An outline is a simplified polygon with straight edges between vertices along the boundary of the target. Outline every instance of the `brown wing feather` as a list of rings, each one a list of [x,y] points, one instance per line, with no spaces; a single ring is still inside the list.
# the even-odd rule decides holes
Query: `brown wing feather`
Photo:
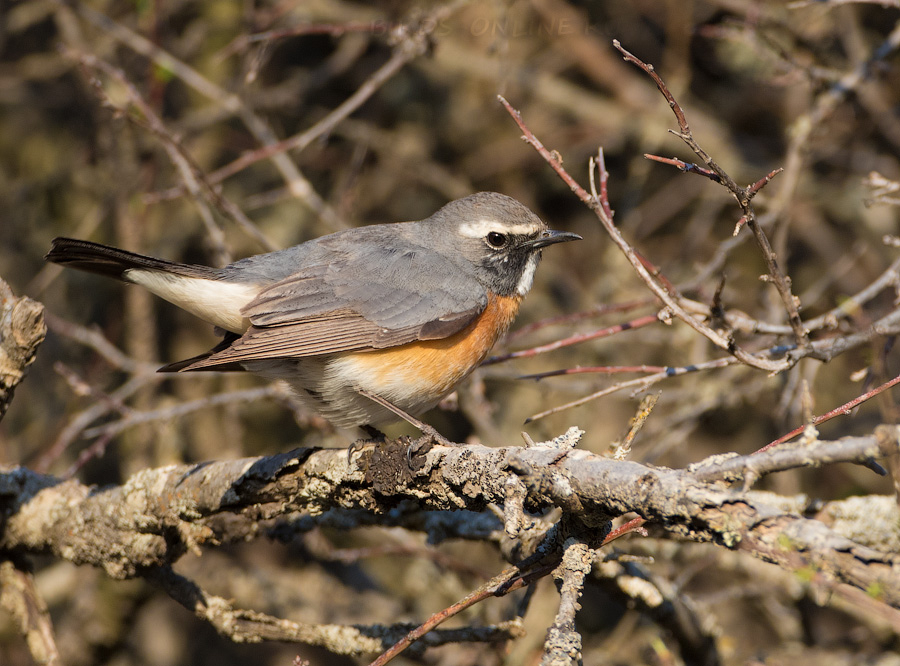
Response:
[[[252,326],[239,338],[223,349],[213,350],[208,354],[194,359],[189,365],[173,364],[180,371],[212,369],[252,360],[307,357],[348,351],[383,349],[421,340],[441,339],[462,330],[478,316],[484,308],[478,307],[464,313],[456,313],[452,319],[435,321],[399,329],[385,329],[352,312],[335,312],[325,316],[277,326]]]
[[[252,360],[307,357],[351,351],[384,349],[420,340],[444,339],[463,329],[485,309],[488,301],[487,292],[472,274],[462,271],[446,258],[428,249],[400,238],[387,245],[383,242],[357,243],[349,248],[326,236],[318,242],[318,254],[296,272],[264,289],[241,312],[252,324],[243,335],[223,348],[219,347],[186,365],[178,364],[179,370],[217,369]]]

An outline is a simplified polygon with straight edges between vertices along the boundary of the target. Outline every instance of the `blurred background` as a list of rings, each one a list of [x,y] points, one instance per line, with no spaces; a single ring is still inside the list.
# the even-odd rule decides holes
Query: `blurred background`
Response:
[[[899,3],[691,0],[460,2],[445,6],[410,2],[71,2],[0,2],[0,275],[14,291],[45,303],[50,332],[0,428],[0,460],[100,484],[117,483],[147,466],[268,454],[301,446],[347,446],[347,436],[297,406],[287,392],[243,374],[156,376],[154,367],[205,351],[218,341],[210,326],[134,288],[42,262],[54,236],[85,238],[177,261],[216,265],[357,225],[421,219],[452,199],[486,189],[511,195],[535,210],[551,227],[580,233],[585,241],[549,249],[511,335],[494,352],[524,349],[654,315],[659,307],[590,213],[527,143],[496,97],[502,93],[578,181],[588,186],[588,159],[603,148],[616,223],[631,242],[687,295],[709,304],[723,279],[722,304],[765,322],[787,321],[775,289],[758,279],[766,267],[747,230],[731,239],[741,211],[724,187],[642,157],[647,153],[698,161],[668,129],[678,127],[665,101],[646,74],[622,61],[611,40],[655,66],[684,108],[696,139],[739,183],[750,184],[778,167],[786,168],[755,199],[756,210],[808,319],[827,312],[878,278],[896,257],[897,207],[868,183],[874,170],[888,182],[900,180]],[[425,558],[377,558],[338,565],[321,554],[337,547],[420,542],[418,534],[369,528],[346,534],[317,530],[287,545],[261,540],[183,558],[178,570],[240,606],[311,622],[371,623],[421,619],[467,593],[480,579]],[[623,546],[689,599],[716,639],[722,663],[891,663],[897,628],[853,604],[826,598],[792,575],[719,549],[638,539]],[[687,326],[652,324],[527,358],[485,366],[427,419],[452,440],[516,446],[524,429],[538,442],[576,425],[587,432],[580,446],[601,453],[625,433],[642,394],[627,389],[523,426],[526,417],[642,374],[572,374],[533,381],[520,376],[579,366],[688,366],[724,355]],[[808,359],[779,377],[741,366],[689,374],[654,385],[661,399],[634,445],[632,459],[677,467],[723,452],[750,453],[804,422],[801,387],[808,385],[813,414],[822,414],[898,374],[900,364],[890,342],[880,338],[825,365]],[[235,646],[142,581],[110,581],[103,573],[48,561],[35,563],[67,664],[180,664],[284,663],[299,652],[316,664],[368,663],[295,646]],[[693,663],[667,629],[598,584],[584,598],[585,664]],[[532,664],[556,607],[553,586],[543,580],[527,619],[529,636],[509,646],[448,646],[397,663]],[[826,500],[891,491],[892,485],[865,469],[836,466],[776,475],[763,488]],[[819,428],[824,438],[870,433],[877,423],[896,421],[896,401],[888,393]],[[489,545],[450,543],[439,548],[492,574],[504,563]],[[24,641],[0,614],[0,664],[30,664]],[[861,329],[895,306],[891,288],[849,315],[844,330]],[[369,95],[346,118],[308,140],[302,134],[363,92]],[[405,54],[402,27],[425,24],[430,34],[425,52]],[[511,602],[496,600],[464,618],[469,623],[502,617]],[[261,156],[260,148],[298,135],[294,150]],[[738,342],[759,350],[785,340],[747,335]],[[231,174],[216,171],[245,158]],[[525,326],[580,313],[549,325]]]

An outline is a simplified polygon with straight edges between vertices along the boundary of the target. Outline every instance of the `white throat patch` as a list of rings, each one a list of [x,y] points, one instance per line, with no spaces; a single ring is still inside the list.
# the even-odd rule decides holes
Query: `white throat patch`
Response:
[[[540,252],[533,252],[530,256],[517,286],[517,293],[523,297],[528,293],[532,286],[536,269],[540,259]]]

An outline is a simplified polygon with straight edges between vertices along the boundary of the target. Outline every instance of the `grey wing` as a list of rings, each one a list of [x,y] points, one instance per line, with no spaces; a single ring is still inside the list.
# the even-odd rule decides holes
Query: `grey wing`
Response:
[[[250,360],[310,356],[365,349],[382,349],[415,341],[445,338],[463,329],[485,309],[488,301],[486,290],[474,277],[434,252],[412,245],[400,250],[372,245],[354,248],[354,252],[327,257],[330,261],[308,266],[265,289],[241,311],[251,324],[245,334],[229,346],[182,369],[192,370]]]

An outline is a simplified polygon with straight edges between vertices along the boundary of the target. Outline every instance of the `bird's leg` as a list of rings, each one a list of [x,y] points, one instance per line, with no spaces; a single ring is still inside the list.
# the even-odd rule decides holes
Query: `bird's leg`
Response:
[[[406,412],[385,399],[377,395],[363,389],[357,389],[359,394],[373,401],[389,410],[418,429],[424,435],[435,443],[445,446],[453,447],[459,445],[452,442],[439,433],[435,428],[411,415]]]
[[[378,442],[382,442],[387,439],[386,435],[380,430],[369,424],[366,424],[359,427],[366,434],[369,441]]]
[[[387,437],[383,432],[371,425],[367,424],[359,426],[366,437],[355,441],[348,447],[347,454],[348,463],[352,458],[353,454],[358,450],[361,450],[368,443],[382,443],[386,441]]]

